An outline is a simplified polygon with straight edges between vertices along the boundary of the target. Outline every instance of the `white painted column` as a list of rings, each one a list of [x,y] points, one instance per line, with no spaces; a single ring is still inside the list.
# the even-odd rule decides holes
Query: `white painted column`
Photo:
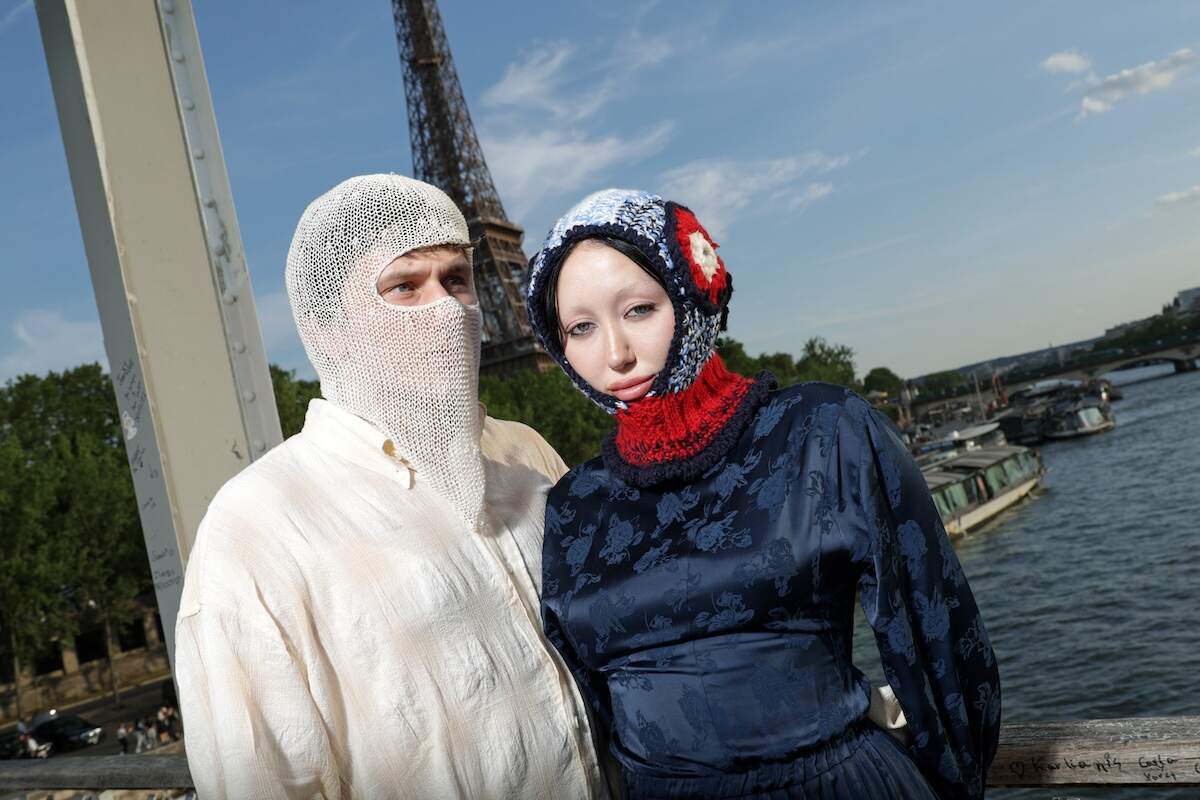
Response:
[[[174,629],[186,560],[198,525],[213,495],[225,481],[282,439],[274,397],[190,3],[185,0],[37,0],[37,12],[94,289],[170,657],[174,658]]]

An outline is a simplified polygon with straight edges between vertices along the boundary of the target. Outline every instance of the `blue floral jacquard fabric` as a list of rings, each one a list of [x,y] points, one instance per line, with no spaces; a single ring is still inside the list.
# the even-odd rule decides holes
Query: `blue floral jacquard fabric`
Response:
[[[601,725],[606,727],[630,797],[980,798],[997,742],[1001,712],[997,665],[970,589],[920,471],[888,424],[858,396],[839,387],[810,382],[771,393],[742,429],[736,444],[698,480],[638,489],[614,477],[598,457],[574,469],[555,486],[548,499],[543,560],[543,619],[549,637],[564,656]],[[908,722],[910,745],[904,747],[866,721],[870,684],[851,661],[853,606],[857,594],[876,636],[885,676],[899,698]]]

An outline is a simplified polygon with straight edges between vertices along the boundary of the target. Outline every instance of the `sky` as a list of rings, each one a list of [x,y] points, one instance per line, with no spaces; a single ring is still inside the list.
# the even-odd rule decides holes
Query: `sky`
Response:
[[[854,348],[859,374],[883,365],[906,377],[1099,335],[1117,323],[1154,314],[1180,290],[1200,285],[1200,3],[1044,4],[709,2],[442,2],[441,12],[465,95],[501,199],[532,254],[555,219],[584,195],[609,186],[649,189],[691,207],[714,236],[736,283],[728,331],[752,353],[799,350],[812,335]],[[283,292],[284,257],[299,215],[311,199],[354,173],[412,171],[402,79],[389,3],[384,0],[261,2],[192,0],[269,359],[311,377]],[[0,380],[104,359],[102,340],[35,13],[29,0],[0,0]]]

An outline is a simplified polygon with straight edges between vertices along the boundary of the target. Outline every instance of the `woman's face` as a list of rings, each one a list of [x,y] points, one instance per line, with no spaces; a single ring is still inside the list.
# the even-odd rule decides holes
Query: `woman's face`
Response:
[[[565,357],[577,373],[595,390],[626,402],[636,401],[645,395],[664,366],[674,331],[674,312],[664,288],[627,256],[601,243],[586,239],[575,247],[564,262],[559,274],[556,295],[561,337]]]

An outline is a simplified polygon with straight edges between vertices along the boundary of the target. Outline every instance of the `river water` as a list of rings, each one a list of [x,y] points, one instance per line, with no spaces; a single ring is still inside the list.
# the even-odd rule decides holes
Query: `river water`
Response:
[[[1200,565],[1195,548],[1200,544],[1200,371],[1121,386],[1125,398],[1112,405],[1118,424],[1113,431],[1079,440],[1048,443],[1039,448],[1048,471],[1041,491],[988,525],[957,541],[956,548],[984,618],[1001,670],[1004,722],[1200,714]],[[1165,800],[1200,797],[1200,788],[1154,788],[991,790],[988,798],[1107,798]],[[861,616],[856,627],[855,660],[875,681],[880,675],[874,642]]]

